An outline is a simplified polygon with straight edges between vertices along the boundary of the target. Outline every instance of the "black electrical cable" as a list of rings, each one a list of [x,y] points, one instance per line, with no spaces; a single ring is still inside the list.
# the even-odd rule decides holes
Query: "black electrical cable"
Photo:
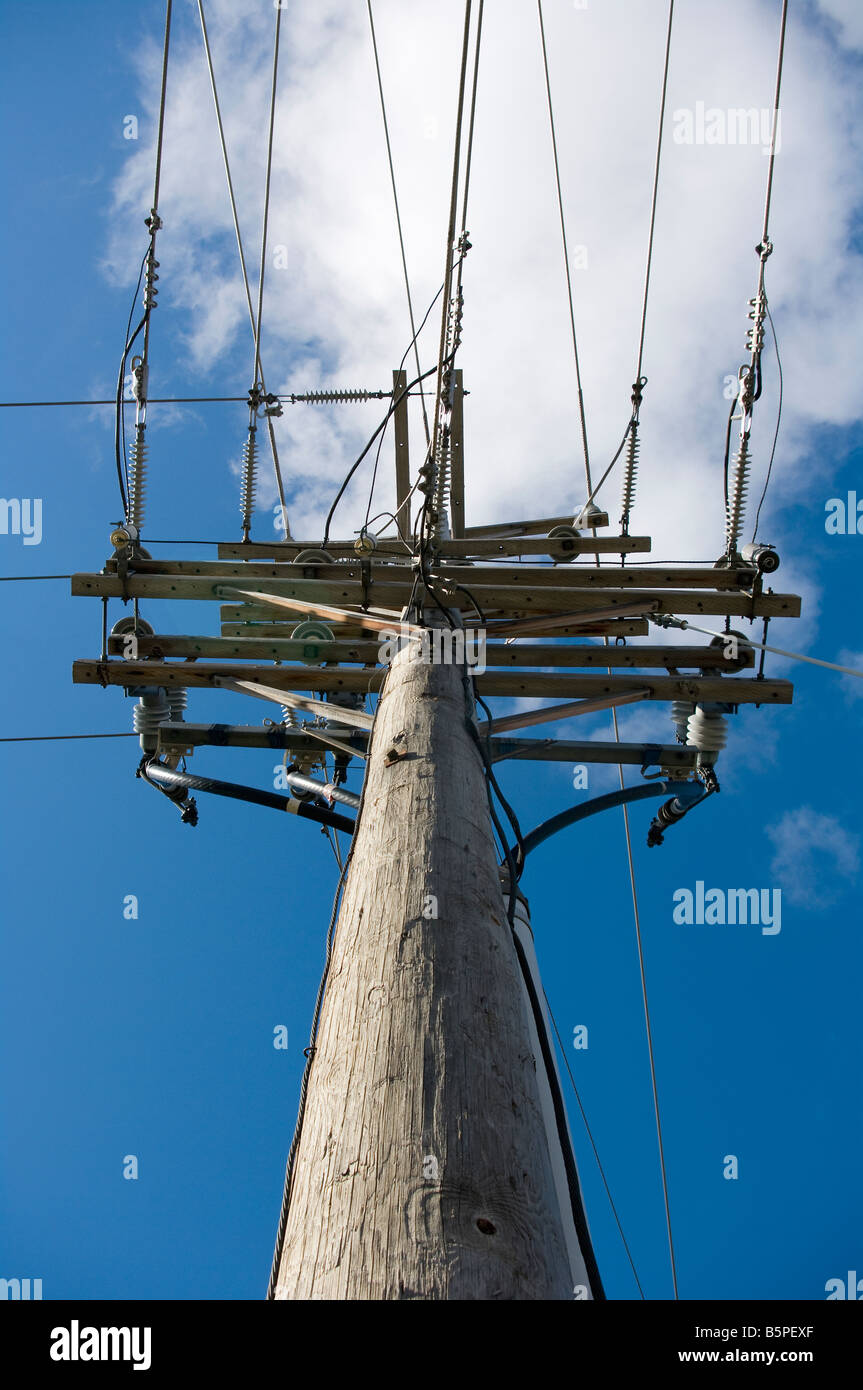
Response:
[[[393,400],[384,418],[376,429],[359,456],[349,470],[332,504],[326,520],[322,544],[322,548],[326,548],[329,537],[329,531],[334,513],[351,479],[395,410],[411,389],[421,381],[437,372],[438,368],[434,366],[415,379],[402,391]]]
[[[592,815],[617,806],[659,795],[664,795],[674,790],[673,782],[663,779],[616,790],[567,808],[563,811],[545,821],[524,837],[519,845],[513,847],[512,853],[521,859],[546,840],[567,827]]]
[[[371,510],[379,459],[386,429],[394,409],[411,391],[411,386],[424,379],[424,376],[419,376],[395,401],[395,395],[393,391],[393,410],[389,411],[383,422],[383,430],[376,455],[372,478],[364,527],[370,526],[369,517]],[[414,330],[413,335],[401,359],[398,370],[402,370],[412,347],[416,347],[420,335],[433,309],[446,285],[442,284],[429,305],[418,328]],[[464,251],[453,262],[452,271],[464,260]],[[427,440],[427,459],[430,455],[431,442]],[[425,414],[424,396],[422,392],[423,400],[423,410]],[[372,443],[378,432],[376,430],[376,435],[372,437]],[[424,373],[425,377],[431,373]],[[330,518],[328,518],[328,527]]]
[[[127,324],[125,346],[121,360],[115,402],[116,415],[115,422],[115,455],[118,478],[125,517],[128,513],[127,488],[127,471],[125,432],[125,414],[123,408],[123,394],[126,360],[134,342],[143,327],[147,317],[146,312],[132,335],[131,330],[132,320],[146,265],[150,252],[149,244],[142,261]],[[121,431],[122,433],[122,457],[121,454]]]
[[[576,1166],[569,1135],[566,1112],[553,1053],[539,999],[524,949],[514,929],[513,939],[524,982],[529,998],[545,1067],[566,1175],[575,1227],[594,1301],[605,1301],[606,1297],[591,1240]]]
[[[131,732],[78,734],[67,735],[33,736],[0,737],[0,743],[14,743],[44,741],[60,741],[93,739],[138,738],[138,733]]]
[[[143,764],[141,770],[145,779],[160,787],[183,788],[210,793],[230,798],[249,802],[282,811],[291,811],[300,817],[353,835],[354,821],[340,814],[272,792],[188,773],[169,768],[155,760]]]
[[[514,811],[505,797],[494,774],[489,747],[488,752],[487,772],[492,786],[509,820],[515,834],[517,844],[520,848],[523,843],[523,838],[519,823]],[[492,715],[488,705],[478,693],[475,678],[473,678],[474,699],[483,709],[490,724],[492,719]],[[521,866],[517,873],[521,876]],[[520,863],[523,865],[523,855]]]

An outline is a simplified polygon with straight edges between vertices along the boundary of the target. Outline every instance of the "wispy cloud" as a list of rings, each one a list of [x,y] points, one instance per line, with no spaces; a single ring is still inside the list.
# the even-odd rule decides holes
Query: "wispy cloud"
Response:
[[[529,509],[567,512],[584,498],[576,403],[535,7],[510,0],[486,8],[468,225],[473,246],[465,267],[464,369],[469,396],[466,449],[468,522],[490,520]],[[335,0],[297,1],[284,14],[263,333],[263,360],[270,390],[309,388],[303,365],[314,359],[328,384],[385,388],[409,336],[373,62],[364,8]],[[745,359],[746,301],[754,291],[766,162],[760,148],[675,145],[669,123],[664,150],[646,347],[642,461],[635,529],[654,536],[654,553],[679,554],[682,519],[706,559],[722,549],[721,449],[727,405],[722,380]],[[783,432],[765,519],[828,479],[833,463],[815,444],[815,423],[847,424],[860,414],[855,335],[863,310],[863,261],[853,239],[860,189],[847,173],[862,163],[861,93],[850,64],[837,63],[837,43],[856,43],[855,6],[823,2],[836,25],[806,29],[788,46],[783,87],[783,139],[775,175],[769,290],[787,374]],[[546,6],[569,244],[585,247],[586,267],[573,275],[594,477],[614,450],[626,423],[637,342],[663,38],[655,7],[610,0],[600,7]],[[160,241],[162,324],[205,384],[215,386],[227,367],[251,372],[251,342],[199,33],[191,9],[178,27],[169,80]],[[415,305],[422,314],[442,279],[457,74],[452,38],[461,7],[453,0],[427,5],[377,0],[376,21]],[[775,6],[703,0],[692,14],[682,11],[675,31],[669,109],[691,106],[762,107],[771,101],[777,30]],[[250,273],[257,278],[273,8],[209,0],[211,39]],[[368,418],[351,407],[298,407],[278,422],[295,528],[318,531],[337,477],[360,451]],[[152,195],[152,156],[142,137],[115,189],[105,267],[129,279]],[[765,388],[753,432],[755,492],[769,451],[777,384],[769,351],[765,356]],[[158,49],[138,56],[142,108],[152,119],[158,84]],[[369,473],[362,470],[338,517],[346,533],[362,521]],[[424,362],[435,360],[439,320],[433,314],[421,349]],[[386,451],[381,502],[392,498],[391,469]],[[617,480],[601,496],[617,512]],[[275,247],[287,248],[286,268],[275,266]],[[706,32],[722,32],[723,44],[705,45]],[[601,56],[614,53],[614,81]]]
[[[843,691],[849,702],[863,699],[863,680],[849,675],[844,675],[840,678]],[[836,663],[860,670],[863,674],[863,652],[858,652],[848,649],[841,649]]]
[[[780,882],[783,892],[790,901],[817,910],[833,906],[856,877],[860,868],[859,837],[852,834],[834,817],[820,813],[806,805],[785,814],[775,826],[768,826],[765,831],[775,847],[770,871]]]

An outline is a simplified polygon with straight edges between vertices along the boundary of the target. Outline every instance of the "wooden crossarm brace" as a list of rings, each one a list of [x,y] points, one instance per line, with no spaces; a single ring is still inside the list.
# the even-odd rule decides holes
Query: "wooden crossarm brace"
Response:
[[[613,707],[642,701],[650,695],[649,689],[645,689],[608,696],[582,700],[506,716],[479,724],[481,733],[499,733],[520,728],[586,714]]]

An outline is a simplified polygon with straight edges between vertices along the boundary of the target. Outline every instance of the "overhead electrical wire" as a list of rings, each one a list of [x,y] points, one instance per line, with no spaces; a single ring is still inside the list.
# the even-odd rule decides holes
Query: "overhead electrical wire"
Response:
[[[60,741],[90,739],[139,738],[138,732],[130,731],[131,732],[107,733],[102,734],[98,733],[40,736],[0,737],[0,743],[14,743],[44,741]]]
[[[255,348],[255,383],[260,374],[261,392],[266,396],[266,383],[260,362],[259,345],[259,333],[257,327],[240,228],[215,75],[202,0],[198,0],[198,8],[224,166],[231,210]],[[290,530],[283,482],[272,417],[268,412],[266,418],[276,484],[286,536],[290,536]],[[269,164],[271,160],[272,138],[272,112],[271,108],[270,151],[268,158],[267,193],[269,193]],[[277,43],[281,7],[277,7]],[[263,275],[262,271],[261,294],[263,289]]]
[[[672,1281],[675,1301],[679,1299],[678,1280],[671,1219],[667,1172],[661,1121],[655,1057],[648,996],[643,943],[628,807],[625,803],[622,807],[624,822],[626,848],[636,936],[638,961],[644,1013],[655,1122],[658,1146]],[[620,743],[617,709],[611,708],[615,742]],[[619,787],[624,788],[623,767],[618,763]]]
[[[386,428],[394,411],[389,411],[385,420],[383,430],[380,435],[372,475],[364,526],[364,530],[370,526],[370,517],[381,450],[386,433]],[[418,328],[413,329],[411,340],[402,357],[397,371],[401,372],[412,347],[416,348],[419,335],[422,331],[437,301],[444,289],[443,283],[429,305]],[[398,506],[395,513],[390,514],[394,521],[398,514],[408,503],[411,497],[422,481],[422,477],[419,473],[417,478],[410,491]],[[394,401],[394,406],[410,395],[411,390],[410,386],[399,393],[398,401]],[[431,445],[427,433],[427,460],[431,453]],[[463,252],[453,265],[459,265],[464,258]],[[401,537],[401,531],[396,521],[396,526]],[[423,398],[422,387],[419,394]],[[418,361],[417,368],[421,371]]]
[[[537,0],[546,88],[562,238],[569,310],[588,498],[584,510],[605,480],[637,426],[642,379],[639,373],[633,388],[633,410],[619,448],[596,488],[592,487],[585,415],[566,234],[547,50],[541,0]],[[654,1107],[675,1299],[678,1291],[666,1172],[644,963],[638,898],[627,806],[623,804],[625,838],[644,1006]],[[658,185],[662,130],[667,86],[673,5],[670,1],[657,152],[655,165],[647,264],[639,341],[639,366],[642,359]],[[620,741],[616,709],[612,709],[615,743]],[[620,784],[624,786],[622,765],[617,765]],[[594,563],[600,569],[602,560],[597,552]]]
[[[367,5],[385,138],[403,272],[417,373],[421,371],[412,297],[406,258],[406,254],[387,115],[371,0],[367,0]],[[421,404],[426,443],[430,444],[430,433],[425,400],[425,393],[421,391]]]
[[[474,62],[465,164],[461,225],[461,244],[466,245],[467,233],[467,215],[473,151],[478,80],[484,8],[484,0],[479,0],[476,36],[475,41]],[[457,302],[461,302],[463,277],[464,255],[458,261],[458,273],[456,295]]]
[[[83,406],[116,406],[116,398],[108,399],[53,401],[32,401],[0,402],[0,408],[28,407]],[[239,397],[203,397],[181,398],[149,398],[148,404],[159,403],[247,403],[248,396]],[[122,405],[134,405],[135,401],[130,398],[123,398]]]
[[[665,110],[670,62],[670,50],[673,24],[674,0],[669,0],[669,6],[661,98],[654,171],[647,254],[645,273],[636,375],[636,381],[641,377],[642,371],[650,280],[659,184],[660,167]]]
[[[742,529],[745,502],[751,464],[749,445],[753,406],[762,394],[763,320],[769,309],[765,287],[766,263],[774,248],[769,238],[769,222],[775,164],[776,143],[788,8],[788,0],[783,0],[781,15],[768,163],[761,239],[755,250],[759,260],[756,296],[749,301],[751,326],[747,332],[747,348],[751,359],[738,370],[740,414],[740,445],[734,461],[735,469],[733,488],[729,496],[727,449],[724,468],[726,507],[725,517],[726,531],[725,564],[733,563]],[[773,445],[774,452],[778,431],[778,420]],[[771,318],[771,327],[776,341]]]
[[[863,678],[863,670],[792,652],[746,638],[742,639],[746,645],[790,659],[836,671],[842,674]],[[728,640],[728,633],[703,628],[683,619],[675,618],[668,622],[669,615],[662,614],[657,616],[648,615],[651,621],[662,627],[674,627],[683,630],[690,629],[699,633]],[[659,616],[665,621],[657,621]]]
[[[562,239],[572,341],[576,376],[578,404],[587,492],[591,496],[592,485],[585,410],[575,320],[570,267],[563,204],[558,155],[542,4],[542,0],[537,0],[546,91],[553,155],[558,206]]]
[[[451,353],[446,352],[451,318],[452,256],[454,250],[459,184],[459,175],[467,68],[470,40],[471,14],[471,0],[465,0],[464,28],[458,94],[447,238],[440,341],[438,359],[438,373],[432,441],[430,451],[432,460],[438,463],[441,440],[444,373],[448,358],[452,359],[457,341]]]

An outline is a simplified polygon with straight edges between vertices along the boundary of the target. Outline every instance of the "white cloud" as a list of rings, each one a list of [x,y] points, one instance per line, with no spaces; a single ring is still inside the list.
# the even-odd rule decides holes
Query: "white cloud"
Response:
[[[843,675],[840,679],[843,691],[848,701],[855,701],[863,698],[863,681],[858,677]],[[857,669],[863,673],[863,652],[858,652],[848,649],[842,649],[836,659],[838,664]]]
[[[836,24],[838,41],[853,49],[863,49],[863,11],[858,0],[818,0],[818,9]]]
[[[790,901],[816,909],[825,909],[835,904],[844,890],[857,876],[859,869],[859,837],[848,832],[837,819],[804,806],[786,813],[776,825],[766,827],[766,832],[773,844],[775,852],[771,864],[771,873],[780,881],[783,892]]]
[[[704,0],[676,20],[646,345],[640,488],[634,530],[653,535],[656,555],[694,548],[706,560],[722,550],[721,458],[727,405],[721,383],[744,359],[747,299],[754,293],[766,166],[760,147],[685,146],[673,143],[670,112],[699,102],[729,108],[771,105],[777,34],[776,6]],[[486,8],[468,225],[473,246],[465,267],[464,345],[468,522],[574,508],[584,496],[572,361],[535,6],[501,0]],[[288,248],[288,269],[267,269],[262,356],[270,390],[301,390],[322,384],[386,388],[409,335],[366,10],[339,0],[299,2],[284,12],[269,243]],[[588,268],[574,272],[574,295],[595,478],[616,447],[627,418],[635,364],[664,36],[665,5],[613,0],[584,10],[547,0],[545,13],[570,245],[587,247]],[[781,545],[777,508],[806,500],[820,528],[833,463],[817,445],[816,423],[848,424],[860,414],[855,342],[863,304],[863,267],[850,239],[860,191],[861,97],[852,75],[836,65],[834,43],[798,20],[786,54],[781,151],[776,162],[768,285],[786,372],[783,432],[763,520]],[[251,358],[251,343],[200,40],[190,14],[172,53],[163,169],[160,304],[171,307],[175,341],[199,372],[203,395]],[[459,0],[376,1],[375,14],[414,301],[421,316],[442,279],[458,61]],[[211,0],[207,14],[253,291],[259,252],[273,10],[237,0]],[[338,479],[366,440],[373,408],[296,406],[278,423],[294,530],[316,536]],[[133,152],[116,187],[107,266],[129,278],[152,195],[152,151]],[[772,439],[777,384],[769,350],[753,433],[753,494],[757,498]],[[361,522],[369,474],[364,465],[339,514],[339,533]],[[151,115],[158,87],[158,51],[140,57],[141,103]],[[424,364],[435,358],[439,319],[434,313],[422,341]],[[384,448],[380,505],[392,497],[391,446]],[[614,476],[602,496],[617,517],[619,480]],[[235,501],[226,467],[226,512]],[[414,421],[414,465],[421,437]]]

